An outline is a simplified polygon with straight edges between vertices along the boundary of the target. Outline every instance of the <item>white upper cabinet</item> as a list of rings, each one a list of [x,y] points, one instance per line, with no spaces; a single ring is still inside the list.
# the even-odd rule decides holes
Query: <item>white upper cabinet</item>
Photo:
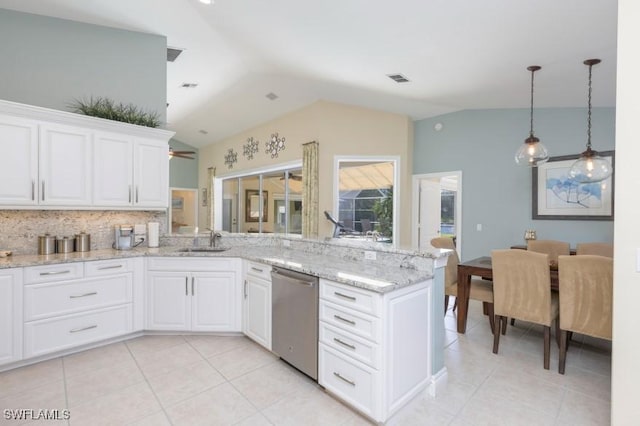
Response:
[[[91,180],[92,136],[90,130],[77,127],[45,124],[40,126],[39,164],[40,176],[39,188],[40,192],[39,201],[40,205],[71,206],[91,206],[92,198]]]
[[[0,157],[0,204],[36,205],[38,201],[38,125],[36,121],[13,117],[0,115],[0,149],[2,153]]]
[[[0,144],[3,154],[0,158],[0,208],[33,209],[79,209],[164,209],[168,207],[169,175],[168,140],[175,134],[169,131],[150,128],[0,100]]]

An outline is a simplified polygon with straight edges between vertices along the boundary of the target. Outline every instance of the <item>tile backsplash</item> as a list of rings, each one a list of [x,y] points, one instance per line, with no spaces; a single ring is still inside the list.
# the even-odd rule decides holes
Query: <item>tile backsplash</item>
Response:
[[[122,224],[146,224],[152,221],[160,223],[160,235],[164,234],[166,230],[166,213],[162,211],[78,211],[56,210],[0,210],[0,250],[10,250],[17,254],[37,254],[38,244],[38,236],[48,234],[60,237],[67,236],[71,237],[80,232],[91,234],[91,250],[110,248],[114,240],[114,226]]]

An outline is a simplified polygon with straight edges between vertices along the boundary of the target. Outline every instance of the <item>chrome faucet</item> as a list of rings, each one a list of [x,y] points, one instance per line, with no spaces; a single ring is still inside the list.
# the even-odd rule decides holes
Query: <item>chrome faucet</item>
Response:
[[[222,236],[220,233],[216,232],[213,230],[211,230],[210,233],[210,247],[217,247],[218,242],[219,240]]]

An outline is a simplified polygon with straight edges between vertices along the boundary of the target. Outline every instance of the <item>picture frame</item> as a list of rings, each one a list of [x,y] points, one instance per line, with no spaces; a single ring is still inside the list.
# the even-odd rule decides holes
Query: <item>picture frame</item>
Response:
[[[593,220],[612,221],[614,217],[614,192],[615,172],[608,178],[602,182],[581,184],[573,181],[568,177],[568,172],[573,163],[578,159],[580,155],[568,155],[564,156],[551,157],[548,162],[532,168],[532,219],[543,220]],[[615,168],[615,150],[598,152],[600,156],[608,159]]]
[[[259,222],[260,203],[259,192],[258,190],[247,189],[245,192],[245,222]],[[262,191],[262,218],[261,220],[263,223],[268,221],[268,191]]]
[[[172,210],[183,210],[184,208],[184,198],[179,196],[177,197],[173,197],[171,201],[171,206]]]

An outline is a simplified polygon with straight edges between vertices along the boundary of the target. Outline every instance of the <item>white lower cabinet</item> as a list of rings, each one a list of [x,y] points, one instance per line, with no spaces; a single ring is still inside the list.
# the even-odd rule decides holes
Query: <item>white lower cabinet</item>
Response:
[[[243,292],[243,333],[256,342],[271,351],[271,326],[272,322],[271,313],[272,302],[271,293],[271,280],[270,275],[271,267],[263,264],[247,261]]]
[[[23,272],[22,268],[13,268],[9,269],[0,270],[0,365],[16,361],[22,359],[22,328],[23,322],[22,318],[23,298],[22,294],[23,276]]]
[[[137,259],[118,259],[111,260],[28,267],[24,269],[24,358],[33,357],[130,333],[134,330],[134,312],[139,304],[134,303],[134,290],[136,278],[140,279],[136,272]]]
[[[238,267],[239,259],[218,259],[204,258],[200,259],[172,258],[150,258],[147,265],[146,293],[147,329],[154,330],[181,331],[206,331],[237,332],[241,331],[241,304]]]
[[[318,381],[325,389],[375,421],[384,422],[415,396],[428,386],[431,375],[430,335],[424,330],[428,330],[431,284],[431,280],[386,293],[378,293],[322,279],[320,283],[319,320],[319,366]]]

